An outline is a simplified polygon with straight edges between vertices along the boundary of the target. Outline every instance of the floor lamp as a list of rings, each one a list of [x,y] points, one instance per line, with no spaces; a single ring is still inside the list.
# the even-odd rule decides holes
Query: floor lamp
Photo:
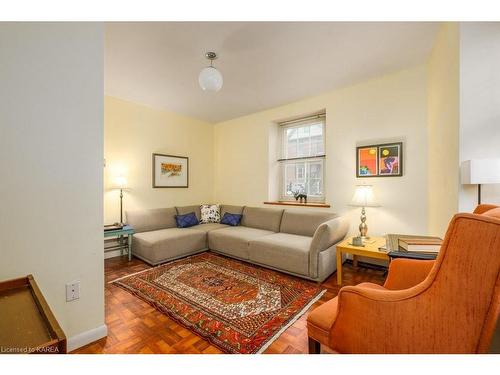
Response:
[[[473,159],[462,162],[461,169],[461,180],[462,184],[467,184],[478,185],[478,205],[481,204],[481,184],[496,184],[500,183],[500,159]]]
[[[120,222],[119,224],[123,226],[124,225],[123,218],[123,190],[126,189],[127,185],[127,181],[125,177],[123,176],[119,176],[114,179],[114,181],[115,189],[119,189],[120,191]]]

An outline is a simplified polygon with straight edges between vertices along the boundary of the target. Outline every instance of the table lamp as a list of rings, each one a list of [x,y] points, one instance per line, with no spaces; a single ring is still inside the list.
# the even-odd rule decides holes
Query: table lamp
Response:
[[[115,178],[113,182],[114,182],[114,188],[120,190],[120,225],[124,225],[123,220],[123,190],[126,189],[127,185],[127,180],[124,176],[120,175]]]
[[[481,204],[481,184],[491,184],[500,183],[500,159],[473,159],[462,162],[461,167],[461,180],[462,184],[478,184],[478,204]]]
[[[361,222],[359,226],[360,236],[362,239],[366,239],[370,238],[367,235],[368,227],[366,223],[366,207],[375,207],[380,206],[376,203],[373,191],[373,187],[370,185],[357,185],[354,195],[350,204],[351,206],[362,207],[361,216]]]

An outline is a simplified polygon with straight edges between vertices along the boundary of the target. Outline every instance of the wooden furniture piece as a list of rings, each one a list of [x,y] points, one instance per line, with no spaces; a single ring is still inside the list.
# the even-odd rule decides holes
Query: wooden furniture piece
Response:
[[[38,353],[51,354],[66,353],[66,336],[59,325],[31,274],[25,277],[0,282],[0,348],[2,353]]]
[[[121,256],[123,254],[123,250],[127,248],[128,254],[128,260],[131,261],[132,253],[131,249],[132,245],[132,236],[135,232],[133,228],[129,225],[125,225],[122,229],[104,231],[104,238],[111,237],[117,237],[119,242],[118,245],[106,248],[106,250],[113,250],[120,249]],[[127,238],[126,244],[124,239],[125,235]]]
[[[364,247],[351,245],[352,241],[350,236],[336,245],[337,277],[337,281],[338,285],[342,285],[342,254],[351,254],[353,257],[353,265],[357,267],[358,256],[360,256],[384,260],[389,260],[388,254],[378,249],[381,247],[386,245],[386,241],[384,237],[370,237],[370,239],[365,241]]]
[[[391,262],[385,286],[369,283],[343,287],[337,296],[312,311],[308,317],[308,336],[313,350],[318,348],[316,341],[339,353],[390,354],[447,354],[484,353],[488,351],[500,311],[500,211],[498,207],[480,214],[456,214],[451,221],[436,261],[426,260],[396,259]]]

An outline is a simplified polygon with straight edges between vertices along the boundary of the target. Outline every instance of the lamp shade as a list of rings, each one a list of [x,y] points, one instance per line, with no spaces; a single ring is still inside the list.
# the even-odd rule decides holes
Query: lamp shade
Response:
[[[219,91],[222,87],[223,83],[223,78],[220,72],[213,66],[209,66],[201,70],[198,81],[201,88],[205,91],[211,91],[215,92]]]
[[[500,159],[473,159],[462,162],[461,167],[461,180],[462,184],[487,184],[500,183]]]
[[[121,175],[114,178],[113,181],[114,188],[122,189],[126,188],[127,184],[127,180],[123,175],[122,177]]]
[[[373,187],[370,185],[357,185],[354,195],[350,204],[351,206],[366,207],[374,207],[379,206],[375,199],[373,191]]]

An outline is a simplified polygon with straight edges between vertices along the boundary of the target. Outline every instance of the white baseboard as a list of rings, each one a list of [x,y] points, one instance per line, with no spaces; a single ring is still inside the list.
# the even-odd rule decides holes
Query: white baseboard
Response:
[[[68,338],[67,343],[67,351],[70,352],[81,347],[107,336],[107,327],[104,323],[103,325]]]

